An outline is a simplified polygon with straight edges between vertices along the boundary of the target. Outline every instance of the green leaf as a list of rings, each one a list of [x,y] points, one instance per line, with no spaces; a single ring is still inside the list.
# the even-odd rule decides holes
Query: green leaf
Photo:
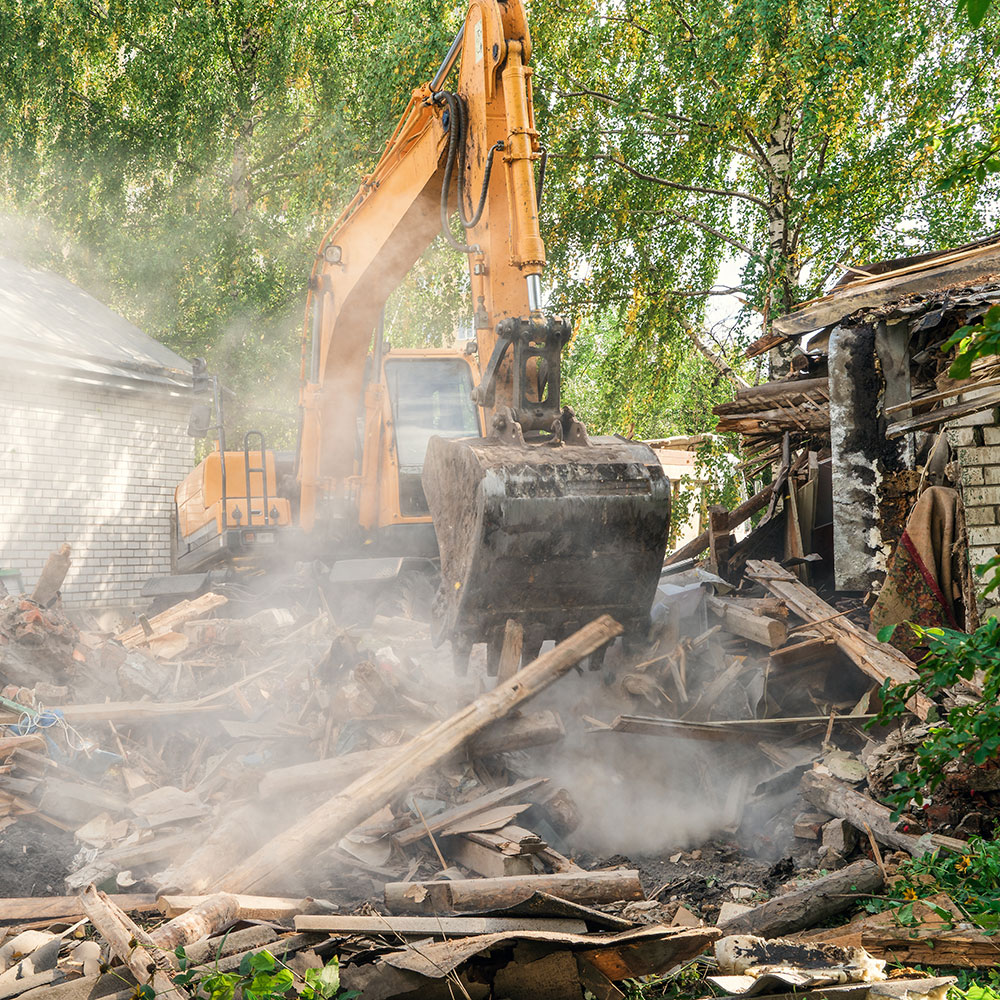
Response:
[[[877,633],[877,637],[878,641],[886,643],[890,641],[897,627],[897,624],[893,624],[882,627]]]
[[[967,0],[966,7],[969,19],[973,26],[978,28],[984,19],[991,5],[992,0]]]

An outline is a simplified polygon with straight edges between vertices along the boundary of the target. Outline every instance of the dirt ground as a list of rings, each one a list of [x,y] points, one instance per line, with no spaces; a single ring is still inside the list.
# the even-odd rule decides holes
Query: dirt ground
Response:
[[[69,870],[69,864],[78,848],[72,832],[63,832],[24,816],[0,833],[0,897],[44,896],[63,895],[65,891],[63,880]]]

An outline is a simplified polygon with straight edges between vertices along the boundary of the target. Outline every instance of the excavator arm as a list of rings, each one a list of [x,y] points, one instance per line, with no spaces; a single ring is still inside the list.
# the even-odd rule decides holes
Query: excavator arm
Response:
[[[434,79],[415,91],[380,160],[323,240],[312,273],[303,353],[302,426],[298,468],[301,525],[308,533],[334,523],[367,525],[378,462],[373,452],[391,455],[389,423],[396,419],[378,400],[382,344],[374,333],[387,298],[439,232],[469,263],[479,377],[471,396],[484,413],[487,437],[430,436],[422,466],[422,486],[440,552],[442,584],[435,605],[435,636],[450,639],[459,667],[474,642],[487,641],[494,667],[507,620],[518,620],[525,630],[525,656],[547,637],[558,638],[605,611],[634,631],[645,625],[658,581],[669,524],[669,484],[651,448],[619,438],[592,438],[560,399],[560,354],[571,333],[568,323],[543,309],[541,279],[546,253],[539,229],[537,171],[545,168],[532,111],[530,37],[521,0],[470,0],[464,26]],[[367,430],[359,457],[355,431],[364,393]],[[446,85],[457,63],[454,90]],[[452,232],[457,214],[462,236]]]
[[[489,359],[476,399],[492,411],[501,405],[520,410],[538,392],[527,371],[538,366],[519,350],[520,371],[507,360],[508,348],[527,323],[550,345],[547,369],[553,387],[558,373],[558,354],[569,333],[561,320],[541,317],[541,276],[546,254],[539,230],[534,164],[541,154],[532,112],[528,28],[520,0],[505,3],[471,0],[464,26],[434,80],[416,89],[379,162],[322,241],[310,281],[308,335],[304,338],[302,403],[303,419],[298,472],[301,522],[306,531],[315,527],[319,506],[344,502],[355,470],[354,425],[373,334],[387,298],[450,219],[461,198],[460,218],[471,223],[462,242],[450,241],[468,256],[479,357]],[[557,392],[549,390],[550,403],[542,414],[524,413],[527,424],[551,424],[558,408]],[[459,63],[457,90],[442,89],[456,59]]]

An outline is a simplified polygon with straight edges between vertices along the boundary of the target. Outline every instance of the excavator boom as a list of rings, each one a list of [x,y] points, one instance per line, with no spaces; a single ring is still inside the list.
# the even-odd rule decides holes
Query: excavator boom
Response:
[[[392,475],[391,417],[379,425],[378,372],[384,368],[382,334],[371,339],[388,296],[439,232],[468,261],[474,316],[477,382],[471,396],[481,412],[484,437],[431,436],[423,463],[422,485],[441,553],[442,586],[437,601],[436,633],[461,653],[479,640],[496,645],[508,618],[518,620],[535,638],[557,637],[604,611],[636,629],[645,623],[659,576],[669,523],[669,484],[649,447],[616,437],[590,439],[583,424],[560,402],[560,357],[572,331],[566,319],[546,313],[541,290],[546,251],[539,228],[540,176],[544,171],[544,153],[535,127],[531,87],[531,40],[521,0],[470,0],[464,26],[434,80],[417,89],[375,169],[321,243],[312,277],[303,352],[302,431],[297,475],[302,528],[322,534],[334,523],[365,515],[378,475]],[[354,432],[363,399],[373,426],[360,462]],[[374,441],[390,458],[388,465],[373,460]],[[452,232],[457,214],[462,236]]]

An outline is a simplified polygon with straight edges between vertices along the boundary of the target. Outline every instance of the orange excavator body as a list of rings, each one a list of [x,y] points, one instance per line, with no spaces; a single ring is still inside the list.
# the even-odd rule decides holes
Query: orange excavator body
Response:
[[[523,621],[525,628],[556,637],[601,611],[636,629],[646,620],[658,580],[669,523],[669,485],[653,452],[644,445],[618,438],[592,438],[560,399],[560,356],[571,326],[543,309],[541,281],[546,252],[539,228],[539,172],[544,171],[544,155],[535,126],[531,91],[530,36],[521,0],[470,0],[464,26],[433,80],[415,90],[379,161],[320,244],[309,283],[301,369],[301,426],[293,473],[283,478],[249,446],[213,463],[232,480],[248,483],[242,495],[208,488],[220,478],[210,467],[199,467],[178,490],[178,550],[183,560],[189,533],[211,524],[225,536],[230,498],[251,508],[256,481],[261,500],[275,487],[289,507],[274,507],[274,530],[305,539],[311,554],[339,559],[359,554],[440,552],[442,584],[437,603],[437,635],[463,650],[476,641],[496,642],[508,617]],[[462,351],[400,351],[385,345],[380,320],[387,299],[439,233],[468,260],[476,339]],[[461,239],[450,231],[455,213],[463,226]],[[457,65],[455,89],[444,86]],[[232,550],[219,543],[211,558]]]

